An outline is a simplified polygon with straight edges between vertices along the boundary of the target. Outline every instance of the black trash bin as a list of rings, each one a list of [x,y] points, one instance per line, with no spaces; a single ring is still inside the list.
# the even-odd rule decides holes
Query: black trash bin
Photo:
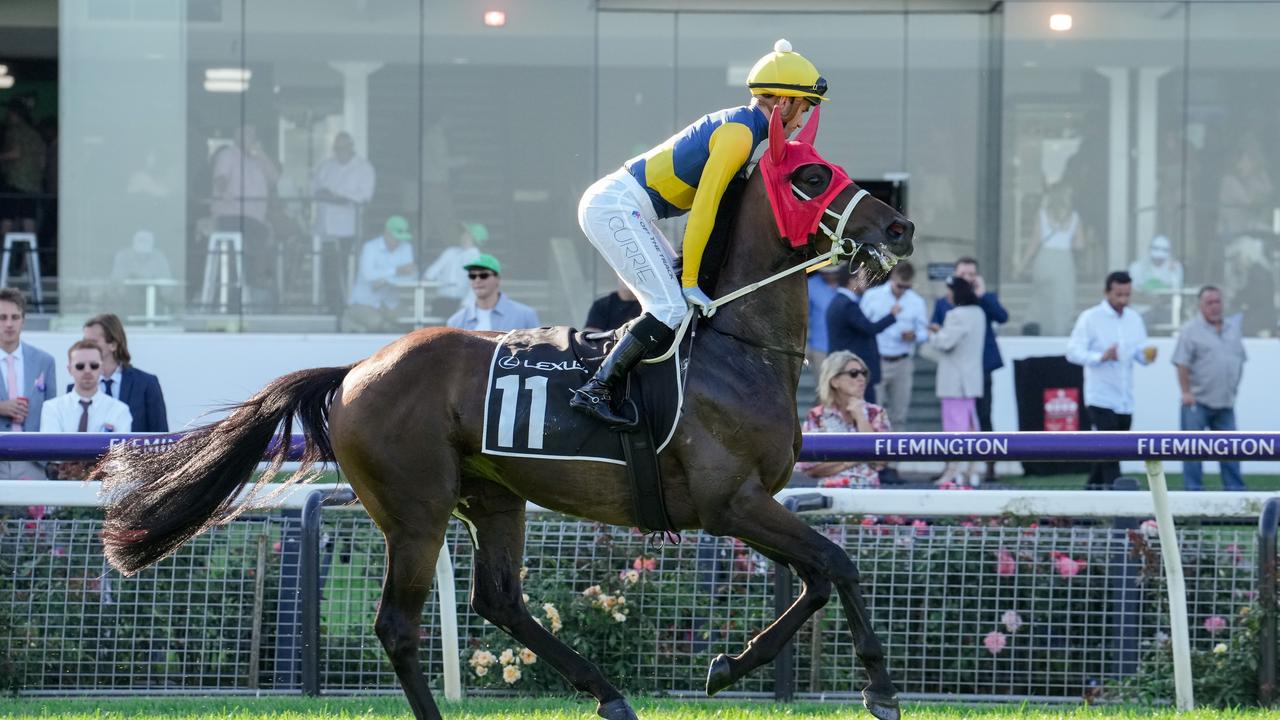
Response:
[[[1089,430],[1083,388],[1083,367],[1070,363],[1064,356],[1044,356],[1015,360],[1013,366],[1019,431],[1069,430]],[[1028,475],[1047,475],[1088,473],[1093,464],[1077,462],[1022,462],[1024,473]]]

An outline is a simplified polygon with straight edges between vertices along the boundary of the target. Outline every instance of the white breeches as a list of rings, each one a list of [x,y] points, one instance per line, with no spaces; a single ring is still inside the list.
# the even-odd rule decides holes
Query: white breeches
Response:
[[[681,292],[681,284],[674,270],[675,251],[656,225],[657,217],[650,198],[636,180],[623,168],[595,182],[586,190],[580,202],[578,213],[580,226],[588,239],[636,296],[645,311],[673,329],[678,327],[686,312],[686,302]]]

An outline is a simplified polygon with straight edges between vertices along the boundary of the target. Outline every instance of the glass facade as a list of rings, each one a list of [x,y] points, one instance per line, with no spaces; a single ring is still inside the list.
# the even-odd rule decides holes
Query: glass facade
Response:
[[[387,332],[440,323],[458,302],[418,275],[450,246],[479,243],[503,263],[503,290],[538,309],[543,323],[582,324],[590,300],[616,283],[576,227],[576,202],[587,185],[707,111],[745,102],[745,72],[780,37],[787,37],[831,82],[819,147],[857,179],[906,178],[907,212],[918,223],[917,266],[973,255],[1014,316],[1007,333],[1065,334],[1077,310],[1098,301],[1107,271],[1130,268],[1150,330],[1168,334],[1190,313],[1200,284],[1219,284],[1250,335],[1275,333],[1279,201],[1272,177],[1280,171],[1280,2],[1050,2],[958,3],[956,12],[859,12],[860,3],[820,3],[787,13],[680,2],[678,12],[638,3],[505,2],[501,19],[472,4],[417,0],[187,0],[61,0],[55,11],[35,0],[0,5],[0,52],[14,86],[0,78],[0,101],[45,134],[30,134],[12,117],[4,127],[6,149],[41,138],[47,159],[36,189],[21,162],[3,161],[3,229],[39,237],[47,314],[71,326],[93,312],[114,311],[139,323],[193,330],[350,331],[364,326],[342,322],[362,245],[380,236],[389,216],[407,220],[416,270],[395,282],[399,310],[381,319]],[[30,287],[30,269],[15,259],[9,275]],[[1070,16],[1070,29],[1052,29],[1053,15]],[[681,222],[664,228],[678,242]]]

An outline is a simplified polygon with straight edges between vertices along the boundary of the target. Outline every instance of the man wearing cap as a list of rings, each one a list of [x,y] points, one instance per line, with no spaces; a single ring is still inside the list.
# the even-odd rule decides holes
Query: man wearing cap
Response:
[[[1130,264],[1128,271],[1133,283],[1133,291],[1141,293],[1148,293],[1178,289],[1183,285],[1184,271],[1182,265],[1171,257],[1171,243],[1165,235],[1158,235],[1152,239],[1148,252],[1148,258],[1144,260],[1136,260]]]
[[[634,158],[587,189],[579,204],[579,223],[588,239],[637,297],[645,313],[623,333],[592,378],[573,394],[570,405],[614,427],[628,427],[635,422],[618,411],[615,395],[623,380],[646,353],[667,343],[690,305],[711,316],[711,301],[698,286],[700,264],[723,195],[731,179],[746,165],[757,146],[767,138],[771,112],[778,111],[787,134],[799,127],[807,110],[822,101],[828,86],[812,63],[795,51],[787,40],[778,40],[772,52],[759,59],[747,76],[750,103],[705,115],[658,146]],[[682,248],[683,263],[679,278],[675,272],[675,253],[655,221],[689,213]]]
[[[483,224],[472,222],[460,222],[458,226],[458,245],[446,247],[423,273],[423,280],[439,283],[432,309],[434,315],[452,315],[465,301],[472,297],[466,265],[481,255],[479,247],[486,244],[489,238],[489,232]]]
[[[471,330],[492,331],[504,331],[537,327],[541,326],[536,312],[533,308],[513,300],[500,290],[500,280],[501,264],[493,255],[482,254],[465,265],[471,289],[474,294],[474,301],[468,302],[446,321],[449,327]]]
[[[399,304],[399,293],[392,281],[398,277],[411,277],[416,271],[408,221],[403,216],[393,215],[386,221],[383,234],[364,243],[361,250],[355,283],[352,289],[348,306],[342,320],[342,330],[349,332],[387,332],[396,330],[395,311]]]

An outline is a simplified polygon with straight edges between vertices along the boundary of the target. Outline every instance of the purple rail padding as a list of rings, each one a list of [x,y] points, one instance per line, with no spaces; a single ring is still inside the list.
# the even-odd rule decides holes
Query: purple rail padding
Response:
[[[129,443],[153,448],[158,451],[182,438],[183,433],[126,434],[73,433],[0,433],[0,461],[25,460],[42,461],[95,460],[119,443]],[[303,444],[302,436],[293,435],[289,456],[291,460],[301,458]],[[278,435],[267,450],[268,455],[273,451],[280,439]]]
[[[1266,460],[1279,458],[1280,433],[1227,432],[1018,432],[1011,433],[858,433],[805,434],[800,459],[806,461],[852,460],[873,461],[963,461],[967,460],[1064,461],[1171,460]]]
[[[851,433],[805,434],[800,459],[806,461],[855,460],[867,461],[964,460],[1062,461],[1166,460],[1268,460],[1280,458],[1280,433],[1230,432],[1078,432],[1074,433],[1022,432],[1014,433]],[[23,460],[93,460],[117,443],[128,442],[155,447],[157,451],[181,438],[183,434],[78,434],[0,433],[0,461]],[[301,458],[302,436],[293,436],[289,459]]]

